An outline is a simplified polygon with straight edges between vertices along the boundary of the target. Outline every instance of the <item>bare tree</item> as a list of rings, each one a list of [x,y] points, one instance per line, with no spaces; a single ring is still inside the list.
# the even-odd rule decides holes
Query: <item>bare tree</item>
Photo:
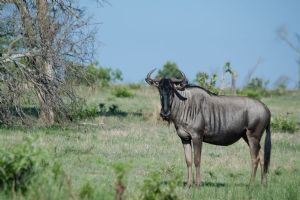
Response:
[[[277,29],[277,34],[281,40],[285,42],[294,52],[296,52],[298,59],[297,61],[298,65],[298,79],[297,88],[300,89],[300,36],[297,32],[295,35],[295,37],[296,41],[294,43],[292,40],[289,36],[289,34],[286,27],[285,26],[281,26],[281,27]]]
[[[65,116],[67,112],[66,99],[69,99],[69,103],[73,101],[75,97],[72,88],[68,87],[64,79],[65,68],[72,69],[71,63],[83,63],[92,59],[94,48],[94,36],[96,32],[95,26],[89,24],[90,19],[85,17],[83,10],[79,9],[72,0],[0,0],[2,8],[5,12],[0,12],[1,25],[6,28],[0,28],[2,35],[7,34],[11,34],[11,39],[8,45],[4,45],[5,47],[0,58],[0,78],[2,82],[2,91],[0,87],[0,101],[10,103],[9,97],[4,96],[3,88],[9,88],[13,89],[5,94],[18,94],[22,97],[22,91],[25,85],[33,90],[36,95],[40,110],[39,117],[46,125],[53,125],[55,118]],[[13,106],[18,112],[22,116],[22,107],[19,102]],[[13,22],[11,27],[8,25],[11,20]],[[11,104],[7,109],[11,109]],[[14,80],[18,77],[18,81]]]
[[[237,73],[231,68],[231,64],[230,62],[226,62],[223,68],[222,77],[221,86],[221,90],[224,90],[226,86],[225,85],[225,74],[228,73],[231,75],[231,87],[232,95],[236,95],[236,85]]]
[[[254,66],[250,68],[250,69],[247,74],[245,80],[245,85],[248,85],[254,73],[258,67],[263,61],[264,60],[260,57],[259,57]]]

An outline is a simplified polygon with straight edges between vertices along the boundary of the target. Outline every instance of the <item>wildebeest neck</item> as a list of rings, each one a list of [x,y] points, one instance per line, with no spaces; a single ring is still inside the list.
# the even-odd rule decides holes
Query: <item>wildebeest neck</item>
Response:
[[[183,91],[176,91],[171,107],[171,115],[170,120],[174,122],[185,122],[189,120],[194,118],[200,113],[201,103],[204,99],[210,96],[210,95],[200,89],[196,88],[188,88]]]

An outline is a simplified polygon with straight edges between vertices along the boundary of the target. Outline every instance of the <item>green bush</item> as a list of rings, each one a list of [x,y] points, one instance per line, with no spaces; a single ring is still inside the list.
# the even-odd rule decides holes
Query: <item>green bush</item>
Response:
[[[243,90],[238,90],[237,93],[239,96],[245,96],[257,99],[257,100],[261,100],[262,96],[262,94],[258,91],[250,89],[241,89]]]
[[[119,87],[115,87],[112,91],[112,94],[117,97],[121,97],[128,98],[128,97],[130,98],[134,96],[133,93],[130,92],[127,88],[122,86],[117,86]]]
[[[173,200],[180,199],[177,194],[175,190],[177,186],[179,181],[177,176],[174,177],[169,179],[168,181],[164,181],[161,175],[161,173],[157,172],[152,172],[149,177],[144,180],[144,183],[142,189],[142,194],[141,199],[148,200],[154,200],[158,199],[163,200]]]
[[[50,159],[48,153],[35,146],[30,139],[26,139],[26,142],[16,145],[8,150],[0,149],[0,198],[7,199],[79,199],[72,188],[71,184],[71,180],[64,171],[59,163]],[[93,192],[90,186],[84,185],[81,189],[78,197],[88,198],[92,196]]]
[[[109,105],[108,112],[108,113],[115,114],[121,112],[118,105],[114,104],[113,103],[110,107]]]
[[[288,91],[286,90],[277,89],[273,90],[260,89],[256,89],[245,87],[245,88],[238,90],[237,93],[240,96],[246,96],[258,99],[259,100],[263,98],[264,97],[271,97],[280,96],[288,94]]]
[[[120,110],[119,106],[115,104],[110,104],[112,105],[107,106],[103,103],[100,103],[99,106],[100,111],[99,114],[102,115],[121,115],[125,116],[126,114],[126,112],[124,112],[121,110]]]
[[[97,107],[98,106],[90,106],[92,107],[83,108],[76,110],[76,112],[71,113],[70,116],[72,119],[80,119],[93,118],[98,116],[99,115],[99,111]]]
[[[31,143],[27,142],[26,143],[14,146],[14,147],[8,150],[0,149],[0,186],[1,190],[8,192],[12,191],[18,191],[25,192],[29,187],[34,176],[39,170],[43,163],[45,164],[39,155],[40,155],[40,151],[34,147]]]
[[[110,81],[111,81],[111,69],[109,68],[98,67],[92,64],[93,65],[89,65],[86,69],[86,73],[85,77],[88,82],[92,85],[97,83],[97,82],[101,84],[101,86],[108,86]]]
[[[281,115],[277,115],[273,117],[272,116],[271,122],[271,126],[272,130],[276,131],[280,131],[284,132],[293,133],[297,131],[298,130],[297,123],[294,117],[292,116],[291,116],[280,114]]]
[[[79,199],[73,190],[71,180],[62,168],[61,163],[57,162],[52,159],[48,158],[47,168],[43,168],[33,179],[31,184],[28,188],[28,190],[25,194],[20,196],[19,199],[75,199]],[[80,198],[80,193],[79,196]]]
[[[269,80],[264,80],[263,78],[255,77],[256,78],[252,78],[248,84],[242,89],[237,91],[237,94],[240,96],[246,96],[254,98],[260,100],[263,98],[261,97],[269,97],[273,95],[273,93],[271,90],[267,90],[266,88],[269,82]]]

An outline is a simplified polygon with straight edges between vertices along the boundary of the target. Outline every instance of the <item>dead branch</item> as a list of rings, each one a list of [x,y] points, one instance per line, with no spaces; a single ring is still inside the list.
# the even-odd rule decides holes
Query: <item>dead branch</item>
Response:
[[[76,107],[78,99],[74,92],[72,85],[69,85],[64,78],[66,67],[69,63],[74,63],[81,64],[92,59],[94,49],[93,45],[95,38],[96,29],[90,27],[90,18],[85,17],[83,11],[76,6],[71,0],[56,0],[52,1],[42,0],[1,0],[0,2],[6,4],[10,4],[10,8],[6,11],[11,15],[5,16],[0,13],[1,25],[1,31],[0,37],[8,36],[7,40],[8,44],[2,45],[4,49],[0,55],[0,123],[6,123],[4,119],[8,119],[8,115],[13,116],[15,112],[22,120],[26,118],[26,113],[24,110],[24,101],[29,98],[33,105],[38,107],[39,118],[47,125],[52,125],[55,120],[63,120],[68,118],[69,109]]]

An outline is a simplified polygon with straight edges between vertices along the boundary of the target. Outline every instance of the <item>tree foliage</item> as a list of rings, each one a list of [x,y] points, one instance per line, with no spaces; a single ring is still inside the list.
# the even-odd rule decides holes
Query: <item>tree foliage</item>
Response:
[[[165,77],[170,78],[178,78],[178,79],[182,78],[182,76],[178,66],[176,63],[168,61],[168,62],[165,63],[162,69],[159,70],[157,75],[156,78],[161,78]]]
[[[195,82],[200,85],[200,86],[213,92],[217,94],[219,93],[219,89],[216,87],[216,83],[218,78],[217,74],[215,73],[210,76],[205,72],[198,72],[196,75]]]
[[[118,69],[114,69],[107,67],[105,67],[97,66],[97,63],[93,64],[89,64],[88,66],[80,65],[76,65],[71,67],[66,70],[66,75],[65,77],[67,81],[72,83],[76,85],[96,86],[100,86],[104,87],[107,86],[112,82],[118,81],[122,81],[123,79],[122,75],[122,71]]]

